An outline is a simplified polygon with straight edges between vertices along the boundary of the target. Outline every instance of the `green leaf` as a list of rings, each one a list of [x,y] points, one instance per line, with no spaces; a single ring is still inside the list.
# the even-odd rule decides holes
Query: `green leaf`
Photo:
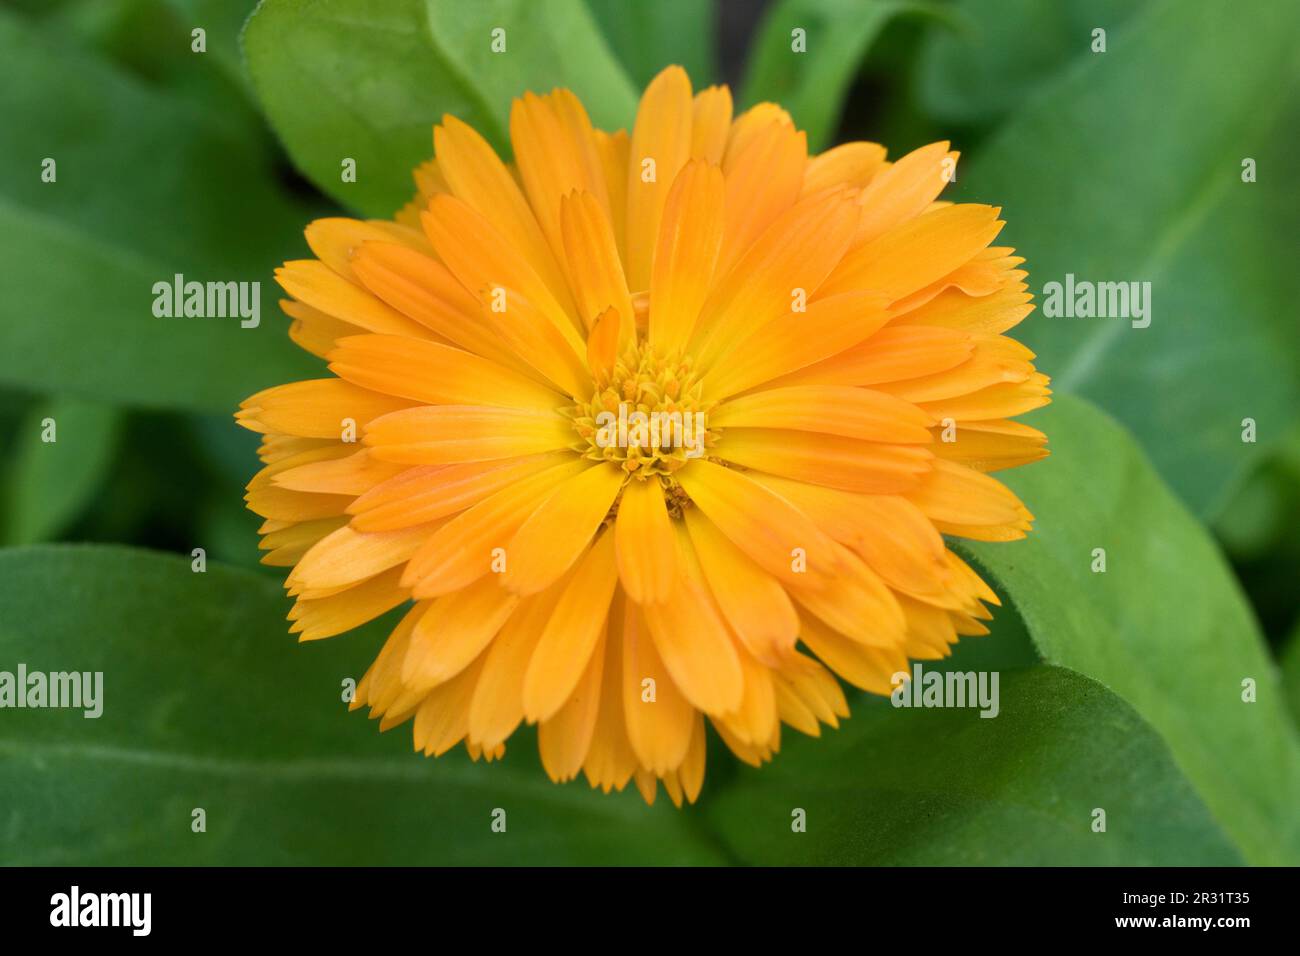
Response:
[[[1108,36],[1107,53],[1090,54],[1024,106],[959,177],[965,199],[1002,205],[1008,226],[1001,238],[1027,257],[1033,289],[1073,277],[1092,282],[1151,282],[1150,327],[1137,329],[1125,318],[1035,318],[1024,325],[1024,338],[1056,386],[1095,400],[1132,430],[1176,492],[1200,515],[1213,515],[1264,446],[1282,436],[1300,400],[1300,337],[1296,334],[1293,306],[1300,297],[1300,274],[1281,251],[1293,246],[1300,201],[1291,173],[1293,132],[1300,117],[1300,72],[1293,38],[1300,29],[1300,6],[1247,0],[1236,2],[1153,2]],[[1256,422],[1259,443],[1242,443],[1243,419]],[[1258,182],[1242,182],[1245,158],[1256,160]]]
[[[652,3],[638,3],[625,0],[588,0],[588,4],[606,39],[637,86],[644,87],[661,70],[669,64],[678,64],[686,69],[695,88],[700,89],[717,81],[718,68],[715,56],[717,7],[714,0],[658,0]]]
[[[272,384],[319,375],[319,367],[293,349],[268,302],[259,328],[241,329],[238,319],[155,318],[151,312],[153,282],[169,280],[171,273],[158,264],[94,239],[84,233],[0,200],[0,254],[21,282],[12,283],[0,303],[0,381],[35,391],[56,388],[106,401],[144,407],[231,413],[243,397]]]
[[[867,50],[890,19],[901,12],[933,12],[929,4],[896,0],[779,0],[767,11],[751,49],[742,89],[742,102],[746,107],[762,101],[776,102],[790,112],[797,126],[807,131],[809,152],[819,151],[829,144],[836,131],[840,111],[850,85]],[[794,51],[794,30],[803,30],[804,52]]]
[[[40,12],[38,21],[47,33],[57,33],[64,40],[92,50],[148,85],[166,89],[169,95],[190,99],[200,108],[210,111],[212,120],[229,124],[232,134],[257,138],[269,146],[271,141],[261,118],[239,52],[238,35],[257,0],[73,0],[60,6],[52,4]],[[192,30],[203,28],[206,50],[194,51]]]
[[[228,412],[248,393],[278,382],[310,376],[319,366],[289,344],[278,312],[271,269],[304,248],[299,231],[310,217],[304,207],[283,198],[262,155],[184,101],[144,87],[90,54],[63,47],[51,36],[0,13],[0,115],[6,116],[6,147],[0,151],[0,252],[11,280],[0,303],[0,382],[41,392],[54,391],[140,406]],[[178,272],[191,281],[260,281],[260,326],[241,329],[239,318],[158,318],[152,314],[155,282],[171,282]],[[56,181],[42,181],[44,159],[55,160]]]
[[[11,864],[551,864],[714,863],[723,860],[691,816],[663,801],[647,810],[634,790],[606,797],[585,784],[551,785],[525,739],[513,740],[503,763],[472,764],[462,751],[434,760],[412,753],[409,725],[383,735],[360,712],[348,713],[340,695],[345,678],[359,679],[383,641],[382,625],[335,640],[297,645],[287,633],[280,587],[260,576],[211,564],[201,575],[183,558],[117,547],[48,546],[0,551],[0,656],[5,670],[103,672],[102,716],[87,720],[80,710],[6,710],[0,726],[0,792],[5,793],[5,826],[0,829],[0,858]],[[191,832],[193,809],[206,812],[206,833]],[[506,812],[506,833],[490,829],[497,807]]]
[[[412,197],[411,170],[432,155],[432,127],[448,112],[477,128],[502,152],[506,152],[510,100],[529,89],[541,92],[567,85],[581,98],[595,123],[615,130],[631,123],[637,96],[580,0],[480,0],[474,3],[444,3],[433,0],[265,0],[250,19],[244,33],[244,47],[252,77],[265,110],[298,167],[322,189],[346,205],[374,216],[389,216]],[[356,182],[342,182],[343,160],[356,160]],[[493,52],[493,30],[504,30],[505,52]]]
[[[13,469],[8,474],[5,541],[12,544],[28,544],[53,538],[80,514],[100,485],[111,464],[122,416],[114,407],[67,398],[55,398],[38,403],[18,430],[17,447],[8,450]],[[47,431],[46,421],[52,422],[52,430]]]
[[[1174,759],[1250,862],[1295,864],[1300,858],[1300,742],[1287,716],[1280,683],[1250,610],[1227,565],[1206,532],[1169,491],[1125,430],[1078,398],[1060,397],[1031,420],[1049,435],[1053,453],[1045,461],[999,474],[1036,514],[1035,528],[1026,540],[1010,544],[962,545],[1015,602],[1043,659],[1093,678],[1121,696],[1166,740]],[[1242,702],[1242,683],[1247,677],[1257,681],[1257,702]],[[1095,549],[1104,549],[1105,572],[1094,571],[1100,556]]]
[[[918,94],[923,109],[944,121],[967,124],[986,124],[1002,118],[1057,74],[1091,54],[1092,31],[1100,27],[1110,33],[1143,7],[1144,0],[1092,0],[1088,4],[1064,3],[1054,0],[959,0],[953,6],[953,27],[931,30],[917,60]]]
[[[532,0],[484,0],[471,4],[425,0],[430,30],[435,43],[457,71],[475,85],[493,117],[503,122],[508,119],[510,103],[525,90],[544,91],[557,87],[569,87],[581,100],[595,125],[611,130],[632,126],[639,95],[598,30],[598,26],[582,0],[549,0],[541,5]],[[494,53],[491,44],[493,30],[505,30],[506,52]]]
[[[1300,727],[1300,620],[1285,641],[1281,649],[1280,662],[1282,682],[1293,717],[1298,727]]]
[[[1000,714],[984,720],[975,709],[895,709],[887,699],[864,697],[853,704],[854,714],[838,731],[825,731],[819,741],[785,732],[780,755],[761,769],[743,768],[735,781],[704,805],[709,820],[737,856],[756,864],[890,865],[1232,865],[1241,860],[1172,761],[1165,745],[1133,710],[1099,684],[1060,668],[1040,666],[999,675]],[[1096,807],[1106,811],[1106,832],[1092,831]],[[793,831],[794,810],[805,810],[806,832]]]

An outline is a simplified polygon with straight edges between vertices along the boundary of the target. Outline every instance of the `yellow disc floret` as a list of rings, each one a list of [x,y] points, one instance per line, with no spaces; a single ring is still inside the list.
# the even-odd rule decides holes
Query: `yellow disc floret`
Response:
[[[590,400],[570,409],[579,439],[574,448],[592,460],[614,462],[632,477],[646,479],[655,476],[670,476],[693,459],[704,456],[716,439],[707,426],[709,404],[703,401],[701,384],[689,357],[678,354],[660,357],[646,341],[627,347],[610,372],[599,379]]]

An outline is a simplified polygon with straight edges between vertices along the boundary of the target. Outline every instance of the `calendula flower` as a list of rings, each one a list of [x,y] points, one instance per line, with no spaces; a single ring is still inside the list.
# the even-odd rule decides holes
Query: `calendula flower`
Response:
[[[646,88],[631,134],[597,130],[569,90],[515,100],[509,122],[515,165],[507,165],[472,128],[448,115],[434,131],[435,158],[415,172],[419,196],[392,221],[317,220],[305,232],[316,259],[288,262],[279,273],[294,342],[326,360],[333,377],[272,387],[244,401],[238,423],[263,434],[261,472],[249,483],[248,506],[264,518],[265,563],[287,567],[293,629],[306,641],[342,633],[402,605],[409,607],[355,691],[384,730],[412,719],[415,748],[436,756],[463,742],[473,757],[497,758],[521,722],[537,723],[542,764],[556,782],[579,774],[607,792],[634,780],[648,802],[661,782],[675,803],[697,798],[704,775],[706,722],[740,759],[758,766],[779,749],[782,722],[812,736],[849,714],[839,678],[882,695],[909,660],[945,657],[960,635],[982,634],[996,595],[945,544],[944,535],[1005,542],[1025,535],[1032,515],[990,472],[1042,458],[1045,436],[1010,418],[1048,402],[1047,378],[1032,367],[1032,353],[1004,334],[1032,310],[1018,256],[992,244],[1002,225],[995,207],[938,201],[958,155],[939,142],[889,162],[882,146],[855,141],[812,156],[787,112],[767,102],[736,116],[725,86],[694,93],[683,69],[668,67]]]

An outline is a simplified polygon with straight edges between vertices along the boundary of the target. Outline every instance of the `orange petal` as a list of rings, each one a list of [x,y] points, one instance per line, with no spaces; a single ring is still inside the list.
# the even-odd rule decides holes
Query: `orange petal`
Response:
[[[693,103],[690,81],[685,71],[679,66],[670,66],[661,71],[648,85],[641,100],[630,143],[627,188],[627,278],[631,291],[649,288],[653,256],[660,230],[660,222],[668,192],[678,172],[689,158],[692,144]]]

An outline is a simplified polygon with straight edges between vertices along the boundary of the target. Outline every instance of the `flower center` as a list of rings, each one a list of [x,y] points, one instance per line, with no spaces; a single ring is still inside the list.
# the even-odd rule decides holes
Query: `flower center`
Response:
[[[598,376],[597,387],[589,401],[575,405],[571,412],[580,441],[575,447],[590,459],[616,462],[631,477],[646,479],[657,476],[668,477],[692,459],[705,456],[715,437],[707,430],[707,413],[710,406],[701,399],[701,384],[693,371],[691,358],[678,355],[659,357],[647,343],[641,342],[626,349],[610,373]],[[675,483],[665,482],[670,490]]]

